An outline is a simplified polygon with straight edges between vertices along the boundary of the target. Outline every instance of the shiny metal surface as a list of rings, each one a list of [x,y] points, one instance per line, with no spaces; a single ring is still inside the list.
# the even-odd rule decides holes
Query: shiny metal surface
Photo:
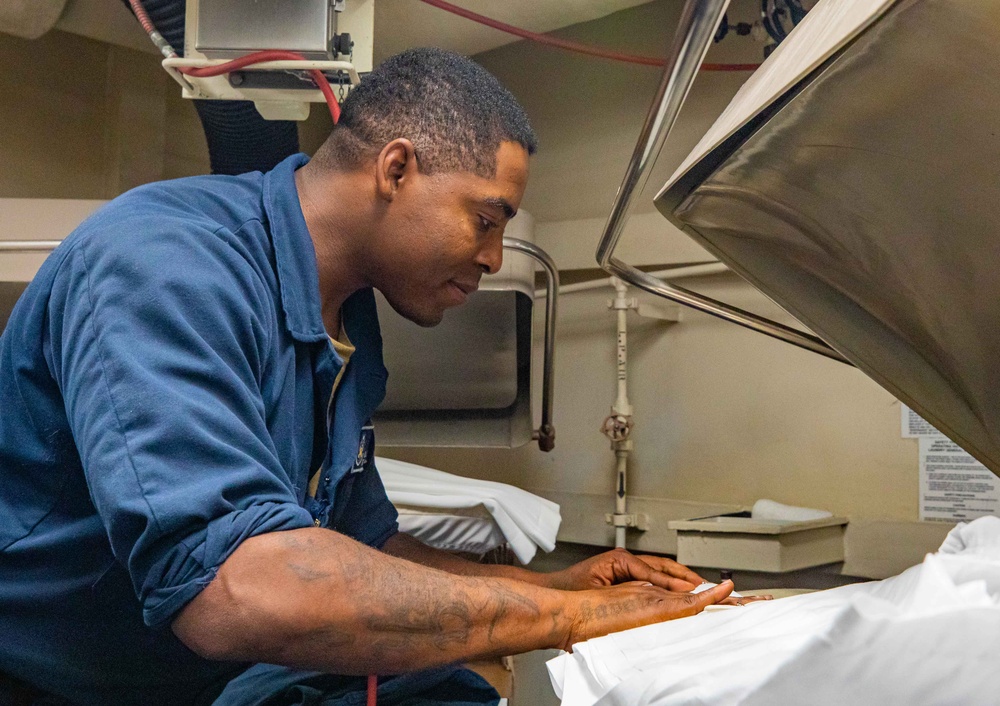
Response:
[[[641,192],[651,168],[674,124],[730,0],[687,0],[667,56],[663,74],[621,185],[617,193],[596,254],[598,264],[606,269],[624,229],[635,195]]]
[[[50,241],[0,241],[0,252],[49,252],[55,249],[61,242],[60,240],[52,240]]]
[[[297,0],[293,3],[282,0],[200,0],[197,7],[196,50],[213,59],[230,59],[252,51],[278,48],[299,52],[310,58],[325,59],[329,57],[329,40],[335,23],[332,5],[328,0]]]
[[[554,388],[554,369],[555,339],[558,301],[559,277],[555,263],[544,250],[527,241],[507,237],[503,239],[504,248],[520,252],[529,256],[542,266],[546,276],[546,299],[542,405],[542,416],[540,427],[534,432],[533,436],[542,451],[550,451],[554,448],[555,438],[555,430],[553,422]]]
[[[729,0],[687,1],[672,44],[662,78],[614,203],[596,254],[598,264],[608,272],[643,290],[801,347],[842,362],[847,362],[820,338],[671,284],[641,271],[613,257],[613,253],[623,232],[635,195],[640,192],[648,177],[652,166],[672,128],[728,3]]]
[[[660,208],[696,240],[833,346],[854,364],[997,473],[1000,467],[1000,242],[1000,140],[994,117],[1000,109],[1000,75],[980,69],[1000,63],[1000,5],[992,0],[903,0],[796,86],[733,142],[706,158],[698,183],[679,183],[657,201]]]

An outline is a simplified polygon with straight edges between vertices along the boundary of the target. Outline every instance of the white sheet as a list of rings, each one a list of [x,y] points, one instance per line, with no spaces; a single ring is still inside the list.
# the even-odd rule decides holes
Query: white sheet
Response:
[[[394,504],[412,507],[446,509],[484,507],[489,512],[520,562],[527,564],[534,556],[538,547],[547,552],[553,551],[561,518],[558,505],[536,495],[507,484],[466,478],[402,461],[377,457],[376,462],[389,498]]]
[[[504,544],[506,540],[498,525],[484,508],[478,508],[478,512],[473,511],[468,514],[459,514],[463,510],[442,511],[420,510],[403,506],[396,506],[399,513],[398,523],[400,531],[415,537],[430,546],[444,550],[483,555]]]
[[[831,512],[818,509],[787,505],[768,499],[759,499],[754,504],[751,511],[751,519],[765,521],[789,521],[798,522],[829,518],[833,516]]]
[[[564,706],[697,706],[758,706],[788,704],[881,704],[986,706],[996,704],[1000,690],[1000,534],[1000,518],[990,516],[955,528],[936,554],[928,555],[923,563],[885,581],[865,583],[709,613],[618,633],[575,645],[574,651],[549,662],[550,676]]]

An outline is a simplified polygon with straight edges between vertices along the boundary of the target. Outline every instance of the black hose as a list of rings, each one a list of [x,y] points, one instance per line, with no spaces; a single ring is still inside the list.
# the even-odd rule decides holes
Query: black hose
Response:
[[[260,117],[252,101],[226,101],[194,100],[194,104],[205,132],[212,173],[232,175],[253,171],[268,171],[285,158],[299,151],[297,123],[293,121],[270,121]],[[179,55],[184,55],[185,0],[143,0],[142,4],[157,30],[172,45]]]

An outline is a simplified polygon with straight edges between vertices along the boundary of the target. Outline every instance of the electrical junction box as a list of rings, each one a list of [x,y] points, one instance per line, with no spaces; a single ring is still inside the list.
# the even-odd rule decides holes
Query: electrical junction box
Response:
[[[336,30],[336,14],[331,0],[297,0],[291,3],[284,0],[200,0],[197,7],[197,51],[212,59],[231,59],[252,52],[276,48],[301,53],[305,58],[321,60],[334,58],[330,52],[330,42]]]
[[[752,519],[749,512],[740,513],[685,520],[669,521],[668,528],[677,532],[677,560],[684,565],[766,572],[784,572],[844,561],[843,536],[848,520],[839,516],[805,521]]]

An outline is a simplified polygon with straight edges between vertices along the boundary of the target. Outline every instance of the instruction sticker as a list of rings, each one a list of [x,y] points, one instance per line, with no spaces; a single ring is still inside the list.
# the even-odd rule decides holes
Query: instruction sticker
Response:
[[[989,514],[1000,515],[1000,480],[991,471],[956,444],[943,436],[920,438],[920,485],[921,491],[920,520],[967,521]]]
[[[967,452],[949,439],[911,409],[901,403],[901,434],[903,438],[917,438],[919,446],[920,504],[919,511],[921,521],[967,521],[986,515],[1000,515],[1000,479]]]
[[[918,414],[907,406],[901,403],[901,438],[943,437],[943,434]]]

